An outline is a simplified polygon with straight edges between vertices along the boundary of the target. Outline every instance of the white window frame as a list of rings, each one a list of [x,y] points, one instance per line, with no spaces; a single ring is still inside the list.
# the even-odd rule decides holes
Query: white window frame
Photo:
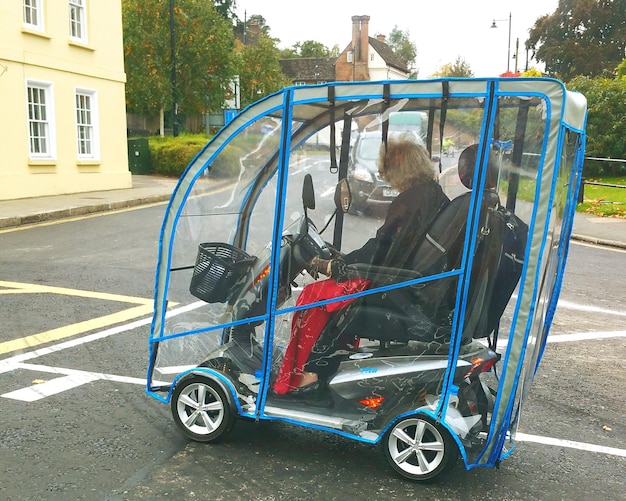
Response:
[[[82,43],[87,43],[87,29],[86,0],[69,0],[69,29],[70,39]]]
[[[39,31],[44,31],[44,23],[43,0],[23,0],[23,22],[25,27],[31,29]],[[33,15],[35,19],[33,23]]]
[[[98,125],[99,121],[97,91],[89,89],[75,88],[74,108],[76,127],[76,139],[77,155],[79,160],[97,160],[100,158],[99,137],[99,129]]]
[[[32,80],[26,80],[26,97],[28,140],[29,157],[32,159],[38,159],[45,160],[56,159],[56,133],[53,86],[52,83]],[[42,95],[44,99],[43,104],[41,100]]]

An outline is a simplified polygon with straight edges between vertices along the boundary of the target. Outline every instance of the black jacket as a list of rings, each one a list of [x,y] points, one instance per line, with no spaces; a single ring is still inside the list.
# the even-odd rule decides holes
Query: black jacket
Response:
[[[364,246],[347,254],[340,259],[334,260],[331,267],[333,279],[341,279],[344,274],[343,269],[346,264],[361,263],[400,268],[404,267],[411,257],[417,245],[422,239],[435,216],[449,201],[438,183],[434,180],[412,186],[398,195],[391,203],[384,223],[378,230],[375,237],[368,240]]]

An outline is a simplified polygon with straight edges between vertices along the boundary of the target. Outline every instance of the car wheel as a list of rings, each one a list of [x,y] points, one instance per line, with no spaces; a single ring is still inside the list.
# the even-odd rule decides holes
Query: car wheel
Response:
[[[192,375],[179,381],[172,395],[171,408],[174,420],[186,436],[195,441],[202,442],[209,442],[217,440],[230,432],[235,422],[236,417],[223,390],[215,381],[200,375]]]
[[[386,455],[392,467],[404,477],[414,481],[429,481],[452,468],[458,459],[459,453],[456,444],[446,429],[425,416],[414,416],[401,420],[387,432],[383,442]]]

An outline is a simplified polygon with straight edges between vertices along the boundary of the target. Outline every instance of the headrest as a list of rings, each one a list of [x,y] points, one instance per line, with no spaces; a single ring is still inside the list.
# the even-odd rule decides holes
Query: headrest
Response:
[[[458,164],[458,175],[463,185],[469,189],[472,189],[475,169],[478,146],[477,144],[473,144],[463,150],[459,157]],[[493,154],[490,150],[489,154],[488,167],[488,173],[485,185],[485,189],[489,189],[494,188],[497,180],[497,164]]]

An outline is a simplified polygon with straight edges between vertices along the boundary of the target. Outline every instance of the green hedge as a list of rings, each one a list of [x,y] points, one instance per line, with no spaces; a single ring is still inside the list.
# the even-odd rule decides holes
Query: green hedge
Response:
[[[196,135],[186,134],[176,137],[149,137],[149,145],[152,162],[152,172],[161,175],[179,177],[190,162],[208,141],[204,135]],[[239,172],[240,159],[244,152],[239,148],[229,145],[221,153],[211,168],[211,172],[214,177],[225,178],[237,176]]]
[[[152,172],[160,175],[179,177],[192,159],[207,142],[207,138],[203,135],[189,135],[185,134],[177,137],[160,137],[156,136],[148,138],[149,145],[152,162]]]

